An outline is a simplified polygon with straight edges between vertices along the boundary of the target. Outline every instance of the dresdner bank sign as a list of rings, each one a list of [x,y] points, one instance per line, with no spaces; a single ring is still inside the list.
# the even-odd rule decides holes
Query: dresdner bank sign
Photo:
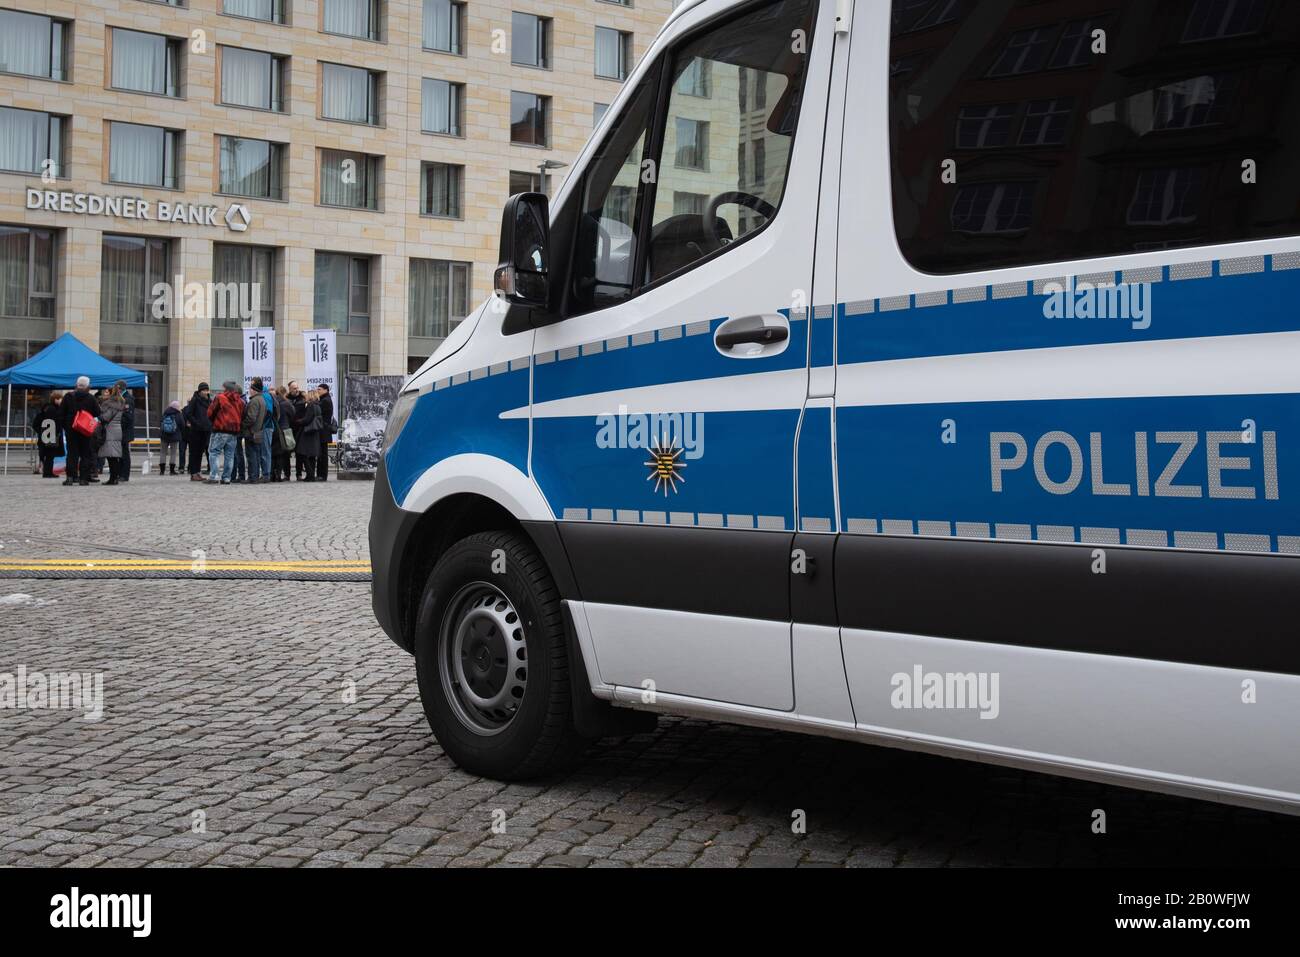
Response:
[[[28,210],[110,217],[213,227],[224,225],[237,232],[246,231],[251,224],[252,216],[247,206],[233,203],[223,217],[219,217],[219,207],[179,202],[153,202],[137,197],[113,196],[29,188],[26,192],[26,206]]]

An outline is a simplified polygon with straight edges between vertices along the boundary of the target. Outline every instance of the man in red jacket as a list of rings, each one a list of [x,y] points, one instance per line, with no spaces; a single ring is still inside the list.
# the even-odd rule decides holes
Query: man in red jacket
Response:
[[[208,408],[208,418],[212,426],[209,453],[210,474],[206,484],[230,484],[238,437],[242,429],[245,402],[240,394],[238,384],[228,379],[223,385],[223,392],[214,398]]]

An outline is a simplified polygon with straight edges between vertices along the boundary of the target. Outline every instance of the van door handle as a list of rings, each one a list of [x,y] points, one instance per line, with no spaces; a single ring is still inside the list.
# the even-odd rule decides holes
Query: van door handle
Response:
[[[781,327],[761,327],[753,329],[724,333],[720,333],[715,337],[719,348],[728,349],[740,344],[749,343],[768,345],[784,341],[789,337],[788,329]]]
[[[789,321],[783,314],[740,316],[726,320],[715,331],[714,340],[718,353],[731,358],[752,358],[773,356],[784,351],[790,337]]]

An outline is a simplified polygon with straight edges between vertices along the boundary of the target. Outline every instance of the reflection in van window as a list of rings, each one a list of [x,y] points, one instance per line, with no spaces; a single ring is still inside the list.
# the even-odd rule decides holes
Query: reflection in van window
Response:
[[[669,100],[652,218],[646,280],[651,282],[671,274],[765,225],[775,215],[784,192],[812,32],[811,5],[807,0],[786,0],[759,8],[685,44],[673,57]],[[791,40],[800,29],[807,42],[800,44]]]
[[[894,0],[890,57],[890,129],[895,230],[904,256],[920,270],[946,273],[1300,234],[1300,181],[1291,173],[1300,162],[1296,101],[1300,94],[1300,4],[1268,0],[1134,0],[1127,2],[954,3]]]

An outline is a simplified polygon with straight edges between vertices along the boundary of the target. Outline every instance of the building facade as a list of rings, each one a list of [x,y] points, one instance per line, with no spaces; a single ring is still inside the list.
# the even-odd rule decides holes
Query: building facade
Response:
[[[242,378],[242,325],[274,328],[277,381],[303,377],[303,330],[335,329],[339,373],[402,374],[418,366],[491,286],[503,203],[513,192],[538,188],[543,162],[570,163],[673,7],[671,0],[174,0],[0,0],[0,369],[23,360],[68,330],[109,358],[148,371],[154,397],[185,400],[199,382]],[[152,421],[166,401],[153,400]]]

